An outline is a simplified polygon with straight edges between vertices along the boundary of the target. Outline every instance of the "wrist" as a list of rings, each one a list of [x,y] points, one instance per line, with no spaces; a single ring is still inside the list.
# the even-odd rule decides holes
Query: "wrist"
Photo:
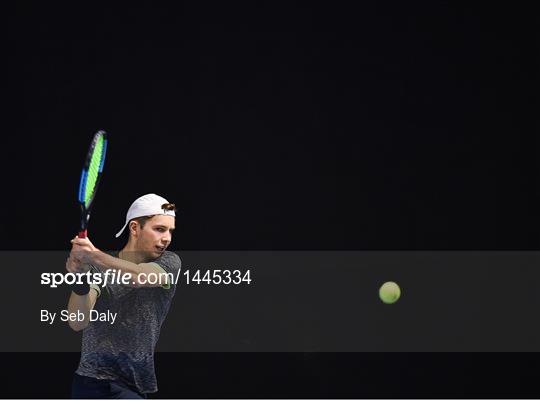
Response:
[[[87,252],[85,256],[86,262],[93,265],[98,264],[99,258],[101,252],[96,248],[95,248],[92,250]]]
[[[88,294],[90,290],[90,285],[86,282],[85,282],[81,284],[75,284],[71,285],[71,289],[76,295],[83,296]]]

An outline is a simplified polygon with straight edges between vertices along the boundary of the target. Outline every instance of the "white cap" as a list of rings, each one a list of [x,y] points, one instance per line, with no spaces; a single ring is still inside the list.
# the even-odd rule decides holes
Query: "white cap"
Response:
[[[123,232],[130,220],[139,217],[157,215],[169,215],[175,217],[175,213],[174,210],[167,210],[162,208],[162,206],[169,203],[166,199],[155,194],[147,194],[140,197],[134,201],[127,212],[126,221],[124,225],[116,235],[117,239]]]

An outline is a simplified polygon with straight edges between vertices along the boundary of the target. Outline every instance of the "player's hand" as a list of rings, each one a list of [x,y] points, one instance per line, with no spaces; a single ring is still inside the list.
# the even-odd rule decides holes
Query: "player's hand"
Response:
[[[95,252],[99,251],[92,243],[89,238],[80,238],[77,236],[71,240],[72,248],[70,258],[72,254],[75,260],[74,263],[77,261],[83,264],[87,264],[92,263]]]
[[[77,273],[82,273],[86,272],[89,268],[89,266],[88,265],[84,265],[73,253],[70,253],[70,255],[67,260],[66,263],[66,269],[68,272]]]
[[[76,235],[70,242],[74,245],[72,246],[77,246],[85,250],[92,251],[96,251],[98,250],[92,243],[88,237],[84,238],[80,238]]]

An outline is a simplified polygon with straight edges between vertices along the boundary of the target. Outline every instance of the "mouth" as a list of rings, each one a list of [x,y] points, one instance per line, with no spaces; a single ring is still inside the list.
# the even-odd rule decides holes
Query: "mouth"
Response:
[[[160,253],[164,252],[166,248],[167,247],[155,246],[156,250]]]

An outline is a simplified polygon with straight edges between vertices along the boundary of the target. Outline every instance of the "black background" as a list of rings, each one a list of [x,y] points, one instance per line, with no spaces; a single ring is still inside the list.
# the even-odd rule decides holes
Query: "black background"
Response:
[[[83,158],[92,132],[105,128],[110,134],[110,151],[91,222],[90,237],[100,248],[118,248],[122,243],[112,237],[122,224],[127,206],[139,195],[155,191],[180,206],[173,249],[205,250],[494,249],[519,250],[537,249],[539,240],[537,134],[538,25],[532,10],[521,4],[422,2],[377,2],[343,3],[284,2],[224,3],[196,2],[165,6],[60,5],[23,3],[7,7],[8,42],[3,51],[8,69],[5,144],[1,160],[4,184],[0,230],[2,250],[66,250],[77,227],[78,215],[75,194]],[[498,397],[540,396],[536,387],[540,358],[535,354],[159,354],[155,357],[161,397]],[[4,397],[68,397],[70,379],[78,361],[78,354],[4,354]]]

